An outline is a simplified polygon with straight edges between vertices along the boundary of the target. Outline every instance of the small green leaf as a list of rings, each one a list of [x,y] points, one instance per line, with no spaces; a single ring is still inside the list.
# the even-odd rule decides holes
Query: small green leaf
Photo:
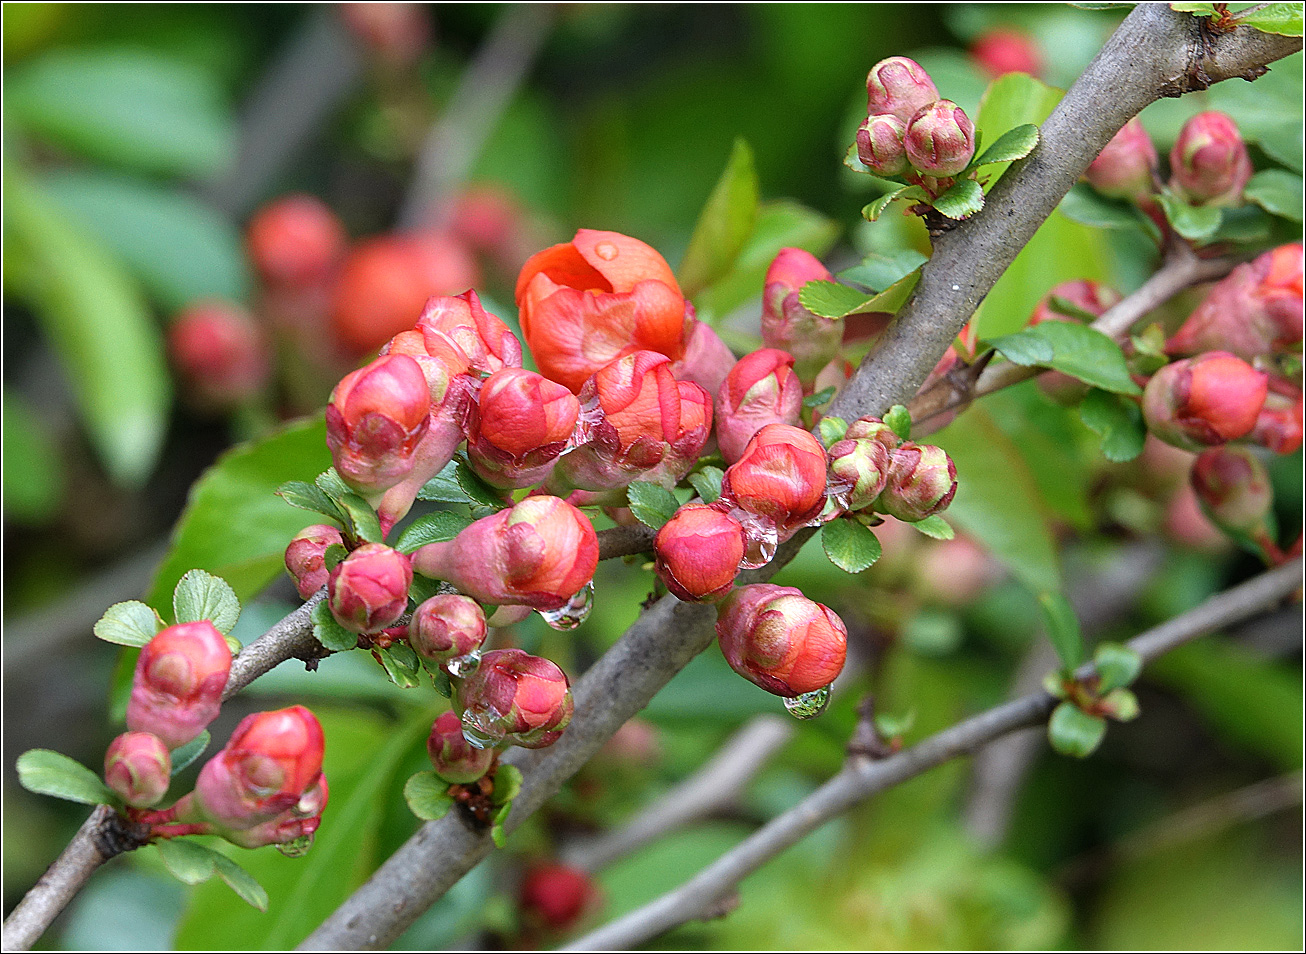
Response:
[[[404,553],[411,553],[427,544],[437,542],[446,542],[453,539],[473,521],[468,517],[447,511],[436,511],[414,520],[400,535],[394,548]]]
[[[1068,299],[1057,295],[1049,296],[1048,305],[1050,310],[1079,322],[1084,323],[1089,323],[1096,320],[1097,316],[1080,307]]]
[[[831,281],[819,280],[806,283],[800,290],[800,301],[803,307],[823,317],[833,319],[862,311],[864,305],[873,298],[860,290]]]
[[[1069,191],[1058,207],[1061,213],[1070,220],[1093,228],[1111,230],[1141,229],[1155,241],[1161,240],[1160,231],[1156,224],[1131,203],[1107,198],[1085,183],[1078,183]]]
[[[869,221],[876,221],[883,213],[890,203],[896,200],[913,201],[923,201],[929,198],[925,190],[918,186],[908,186],[884,194],[863,208],[862,215]]]
[[[1085,713],[1069,702],[1061,702],[1054,711],[1048,725],[1048,734],[1052,747],[1061,754],[1081,758],[1087,757],[1100,745],[1106,730],[1106,720]]]
[[[1039,141],[1038,127],[1033,124],[1022,124],[1004,133],[972,163],[972,168],[1000,162],[1008,162],[1023,158],[1033,150]]]
[[[1303,7],[1302,3],[1286,2],[1272,2],[1263,4],[1241,14],[1236,14],[1234,18],[1239,25],[1252,27],[1261,32],[1279,35],[1297,37],[1303,36]]]
[[[463,458],[459,457],[456,461],[455,475],[457,482],[473,505],[488,508],[495,511],[503,509],[509,505],[505,500],[504,493],[491,486],[479,477]]]
[[[1173,2],[1169,4],[1172,9],[1178,12],[1185,12],[1210,17],[1217,17],[1219,14],[1213,2]]]
[[[1135,459],[1142,451],[1146,436],[1146,428],[1142,413],[1137,403],[1121,396],[1093,388],[1080,403],[1080,416],[1086,426],[1100,436],[1103,455],[1113,462],[1123,462]]]
[[[141,647],[150,641],[164,625],[153,608],[139,601],[132,600],[113,604],[93,627],[94,635],[104,641],[124,646]]]
[[[191,839],[185,838],[170,838],[158,843],[159,854],[168,872],[178,880],[188,885],[195,885],[206,881],[216,873],[216,858],[218,853]]]
[[[1058,699],[1064,699],[1067,693],[1064,676],[1059,672],[1053,672],[1045,675],[1042,681],[1042,688],[1051,696]]]
[[[868,287],[876,292],[883,291],[915,270],[928,261],[928,257],[911,248],[903,248],[885,252],[873,252],[867,255],[860,264],[844,270],[837,275],[839,279]]]
[[[829,416],[821,419],[816,428],[816,432],[823,445],[827,450],[844,438],[849,427],[848,422],[842,418],[834,416]]]
[[[804,398],[802,402],[803,407],[810,408],[814,408],[819,407],[830,401],[834,396],[837,390],[833,385]]]
[[[225,855],[215,852],[213,862],[219,877],[243,900],[258,910],[267,912],[269,901],[267,892],[252,875],[237,863]]]
[[[421,661],[416,653],[407,642],[397,641],[390,646],[388,651],[398,665],[416,674],[421,672]]]
[[[358,636],[340,625],[331,613],[328,600],[323,600],[314,606],[311,616],[314,626],[314,636],[326,649],[337,652],[344,651],[356,648],[358,643]]]
[[[400,688],[415,688],[420,685],[419,670],[408,666],[389,649],[376,647],[371,650],[380,661],[390,681]]]
[[[1212,236],[1218,230],[1221,220],[1221,208],[1213,206],[1192,206],[1166,190],[1157,194],[1157,199],[1172,227],[1183,237],[1191,241],[1199,242]]]
[[[1046,591],[1039,594],[1039,601],[1043,614],[1047,634],[1065,669],[1072,670],[1083,662],[1084,651],[1082,633],[1074,609],[1064,595],[1058,592]]]
[[[952,540],[955,536],[955,531],[942,516],[936,514],[910,524],[917,530],[927,536],[937,540]]]
[[[219,577],[200,569],[192,569],[183,575],[174,589],[173,604],[176,621],[180,623],[208,620],[223,634],[229,633],[235,625],[241,610],[240,603],[230,585]]]
[[[192,764],[204,753],[211,741],[211,735],[207,729],[202,731],[196,738],[172,751],[171,755],[171,775],[175,776]]]
[[[349,552],[346,547],[341,544],[332,543],[328,546],[323,553],[323,561],[324,567],[329,573],[333,570],[347,557]]]
[[[900,404],[895,404],[885,414],[883,420],[901,440],[910,440],[912,422],[910,413],[906,407]]]
[[[1281,169],[1269,169],[1253,175],[1244,190],[1244,197],[1271,214],[1300,223],[1303,218],[1303,177]]]
[[[873,565],[882,555],[881,545],[871,529],[856,521],[843,518],[837,518],[823,525],[821,532],[823,549],[830,561],[845,572],[859,573]]]
[[[1134,649],[1115,643],[1100,643],[1094,652],[1094,664],[1100,680],[1098,690],[1104,693],[1132,684],[1142,669],[1143,662],[1141,657]]]
[[[1265,242],[1269,237],[1273,218],[1260,206],[1253,204],[1223,209],[1219,228],[1210,236],[1210,242],[1231,242],[1245,244]],[[1277,213],[1288,219],[1299,220],[1295,218],[1301,214],[1299,208],[1295,211],[1285,209],[1282,213]]]
[[[660,529],[675,513],[679,507],[678,501],[670,491],[660,485],[644,481],[635,481],[630,484],[627,490],[630,511],[641,522],[653,529]]]
[[[913,709],[903,714],[876,713],[873,720],[877,734],[884,739],[892,739],[901,737],[913,727],[916,717],[916,711]]]
[[[407,780],[404,787],[404,797],[410,809],[418,818],[429,821],[438,820],[448,813],[455,803],[453,798],[448,794],[449,784],[430,770],[416,773]]]
[[[994,339],[988,343],[1012,362],[1024,366],[1037,366],[1053,368],[1094,386],[1118,393],[1135,395],[1142,392],[1130,375],[1128,366],[1120,347],[1109,337],[1090,327],[1070,322],[1046,321],[1020,331]]]
[[[494,787],[491,799],[494,804],[507,806],[519,793],[523,783],[523,774],[516,766],[509,764],[500,764],[496,770],[494,777]]]
[[[318,486],[302,481],[287,481],[277,489],[276,494],[292,506],[323,515],[336,522],[343,524],[346,519],[332,498]]]
[[[1117,688],[1105,694],[1101,701],[1101,705],[1109,717],[1120,722],[1132,721],[1140,714],[1140,708],[1136,695],[1127,688]]]
[[[972,179],[962,179],[933,201],[932,205],[937,211],[951,219],[961,221],[982,210],[984,203],[984,192],[978,182]]]
[[[728,273],[734,265],[756,223],[759,205],[759,184],[752,151],[743,138],[737,138],[726,166],[700,214],[684,257],[677,272],[677,278],[686,297],[692,298],[700,291]]]
[[[717,500],[720,496],[724,473],[722,469],[710,465],[703,467],[698,471],[689,475],[688,480],[703,502],[709,504]]]
[[[354,492],[351,487],[342,479],[333,466],[315,477],[315,485],[333,500],[337,500]]]
[[[438,694],[446,698],[451,698],[452,694],[452,683],[451,678],[446,671],[440,669],[434,673],[433,680],[434,687]]]
[[[459,483],[456,475],[458,468],[458,460],[452,460],[436,475],[427,482],[418,493],[418,499],[424,501],[450,503],[469,503],[468,496]]]
[[[370,543],[382,543],[384,538],[377,513],[365,499],[354,493],[345,493],[336,498],[339,507],[346,517],[344,529],[346,534],[354,540]]]
[[[501,849],[506,846],[507,833],[505,827],[506,820],[511,810],[511,803],[505,803],[496,810],[492,817],[491,837],[496,846]]]
[[[29,791],[83,804],[118,804],[118,798],[93,771],[67,756],[48,749],[32,749],[19,756],[16,765],[20,784]]]

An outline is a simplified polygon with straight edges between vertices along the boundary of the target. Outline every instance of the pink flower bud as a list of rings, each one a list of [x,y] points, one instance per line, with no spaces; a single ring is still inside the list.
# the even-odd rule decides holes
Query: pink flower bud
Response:
[[[470,406],[466,426],[469,458],[473,467],[482,478],[496,487],[515,488],[529,487],[542,482],[551,472],[554,463],[567,447],[574,431],[580,408],[577,398],[570,390],[535,373],[518,368],[506,368],[493,374],[483,382],[477,401]]]
[[[891,452],[889,473],[885,488],[876,502],[876,509],[904,521],[915,522],[942,511],[949,505],[956,491],[957,485],[955,464],[940,447],[907,441]]]
[[[531,866],[522,880],[519,901],[524,919],[533,926],[541,926],[553,931],[564,931],[576,924],[580,919],[599,899],[599,891],[592,877],[584,871],[555,862],[545,862]]]
[[[1166,351],[1174,355],[1191,355],[1213,350],[1227,351],[1249,362],[1269,354],[1299,352],[1303,336],[1303,245],[1291,242],[1263,254],[1251,262],[1241,264],[1215,285],[1167,344]]]
[[[481,374],[491,374],[509,367],[520,368],[522,363],[521,344],[504,322],[484,309],[475,291],[469,290],[460,295],[434,297],[425,304],[415,329],[424,335],[430,354],[439,353],[439,348],[430,341],[434,337],[452,343],[465,355],[470,369]]]
[[[918,63],[906,57],[896,56],[879,61],[869,72],[867,80],[868,102],[868,113],[872,115],[891,114],[906,124],[922,108],[939,99],[938,91],[928,74]]]
[[[1113,290],[1097,282],[1089,280],[1073,280],[1060,283],[1052,288],[1039,301],[1029,319],[1030,327],[1046,321],[1077,321],[1075,317],[1059,312],[1053,307],[1052,298],[1059,298],[1087,313],[1097,317],[1119,302],[1122,296]]]
[[[1233,205],[1241,202],[1242,192],[1253,172],[1250,157],[1234,120],[1226,114],[1216,111],[1207,111],[1192,117],[1183,127],[1170,155],[1172,183],[1184,197],[1196,205]]]
[[[1234,446],[1210,448],[1201,453],[1194,462],[1191,477],[1191,483],[1203,510],[1215,525],[1226,532],[1249,536],[1265,531],[1273,502],[1273,492],[1268,473],[1258,457],[1250,449]]]
[[[317,782],[290,808],[270,820],[242,830],[223,830],[215,832],[228,841],[241,847],[250,849],[272,845],[287,845],[297,842],[310,842],[321,822],[321,817],[328,801],[328,787],[325,775],[320,773]]]
[[[994,78],[1013,72],[1022,72],[1037,77],[1042,72],[1042,58],[1037,46],[1028,35],[1013,29],[998,28],[987,31],[974,41],[969,51],[974,63],[990,76]]]
[[[776,695],[793,698],[829,685],[843,668],[846,654],[847,631],[841,619],[828,608],[805,597],[799,589],[771,584],[753,584],[735,589],[721,604],[716,627],[721,650],[732,669],[756,685]]]
[[[487,745],[509,743],[528,748],[540,748],[553,744],[570,721],[574,707],[567,677],[553,662],[515,649],[488,651],[473,674],[455,685],[455,703],[460,710],[465,733]]]
[[[172,750],[195,738],[218,714],[231,666],[231,652],[224,637],[208,620],[174,625],[163,629],[143,647],[137,661],[126,717],[127,727],[133,732],[146,732],[157,736]]]
[[[956,175],[964,170],[975,154],[974,124],[960,107],[948,100],[939,100],[922,108],[909,119],[904,139],[904,147],[911,166],[925,175],[942,178]]]
[[[300,288],[327,284],[343,255],[347,244],[347,236],[339,218],[320,200],[312,195],[296,194],[283,197],[265,205],[250,220],[247,230],[247,244],[250,258],[264,283],[281,288]]]
[[[716,394],[736,360],[734,354],[709,325],[701,321],[693,321],[683,357],[672,363],[671,370],[677,381],[696,383],[710,394]]]
[[[680,406],[680,419],[668,444],[666,453],[661,461],[639,478],[661,484],[669,488],[678,483],[697,463],[711,435],[713,422],[713,404],[711,395],[699,385],[690,381],[677,381]]]
[[[473,599],[457,594],[440,594],[426,600],[415,609],[408,630],[408,640],[412,648],[423,657],[437,663],[444,663],[479,650],[487,635],[487,625],[485,613]]]
[[[320,783],[325,736],[316,717],[305,707],[296,705],[282,710],[252,714],[241,721],[225,747],[204,765],[196,782],[195,797],[202,816],[219,827],[237,831],[250,829],[297,807],[306,794],[319,814],[325,802],[326,788],[316,791]]]
[[[733,505],[774,525],[780,541],[788,539],[800,528],[811,523],[819,517],[826,500],[827,462],[824,449],[812,434],[796,426],[778,423],[765,426],[750,441],[741,457],[725,471],[720,502],[725,506]]]
[[[1299,385],[1285,379],[1270,375],[1266,401],[1249,436],[1250,440],[1278,454],[1290,454],[1300,448],[1303,442],[1303,393]]]
[[[226,411],[258,395],[270,381],[272,369],[271,348],[263,332],[250,314],[239,306],[221,301],[210,301],[187,307],[169,326],[167,336],[169,353],[189,397],[201,410]]]
[[[769,267],[765,278],[761,324],[763,341],[766,347],[786,351],[794,357],[794,369],[805,388],[812,388],[815,378],[827,364],[836,359],[841,344],[843,331],[842,322],[821,317],[803,307],[799,298],[800,289],[808,282],[817,280],[834,281],[833,276],[813,255],[799,248],[785,248],[778,253]]]
[[[106,752],[104,776],[108,787],[120,796],[128,806],[136,808],[150,808],[162,800],[170,785],[171,763],[168,748],[162,740],[148,732],[127,732],[114,739]]]
[[[299,532],[287,547],[284,559],[287,570],[295,581],[296,588],[301,598],[306,600],[327,583],[329,573],[324,564],[325,551],[332,545],[343,545],[343,538],[339,529],[331,525],[312,525]]]
[[[469,743],[464,735],[462,724],[457,713],[450,711],[442,714],[435,720],[427,742],[427,751],[436,773],[444,780],[452,784],[469,784],[481,778],[489,768],[495,757],[494,748],[479,748]]]
[[[1136,117],[1129,120],[1115,135],[1086,169],[1084,177],[1092,187],[1105,196],[1136,201],[1148,198],[1155,190],[1154,176],[1159,166],[1157,151],[1141,122]]]
[[[870,440],[882,444],[887,450],[892,451],[901,445],[902,441],[889,425],[878,418],[867,416],[858,419],[851,423],[844,435],[844,440]]]
[[[849,439],[845,438],[829,448],[830,495],[842,510],[857,511],[870,506],[882,492],[888,480],[891,448],[875,439]]]
[[[1142,408],[1149,430],[1163,441],[1188,450],[1198,450],[1246,436],[1254,426],[1268,394],[1268,376],[1228,352],[1211,351],[1194,358],[1173,362],[1157,371],[1146,386],[1142,400]]]
[[[780,349],[762,348],[740,359],[731,370],[717,395],[716,406],[717,436],[722,455],[729,464],[738,460],[753,435],[764,426],[772,423],[799,424],[802,406],[802,386],[793,370],[794,358]]]
[[[430,578],[446,580],[459,590],[486,604],[528,606],[537,610],[556,611],[565,605],[591,581],[598,562],[598,539],[588,518],[573,506],[554,496],[529,496],[511,508],[478,520],[459,533],[455,540],[424,545],[412,555],[415,570]]]
[[[346,26],[371,53],[392,66],[401,67],[415,63],[431,40],[431,27],[429,15],[423,4],[396,2],[352,2],[339,4],[339,11]]]
[[[691,602],[712,602],[730,590],[745,552],[744,530],[737,521],[717,508],[700,504],[688,504],[679,508],[675,514],[658,532],[655,538],[656,572],[668,588],[678,599]]]
[[[401,617],[407,605],[408,591],[413,579],[413,570],[408,556],[382,544],[364,544],[349,554],[330,572],[328,580],[328,598],[331,612],[340,625],[354,633],[373,633],[392,625]]]
[[[874,173],[883,176],[894,176],[902,174],[909,168],[904,141],[906,126],[904,121],[891,114],[869,115],[863,122],[856,133],[857,154],[861,162]]]

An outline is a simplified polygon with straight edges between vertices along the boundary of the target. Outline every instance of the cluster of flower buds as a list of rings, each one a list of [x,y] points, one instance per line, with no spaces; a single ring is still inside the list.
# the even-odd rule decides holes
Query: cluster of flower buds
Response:
[[[975,153],[975,131],[973,123],[963,110],[950,100],[940,99],[936,86],[926,71],[916,61],[898,55],[881,61],[871,69],[867,79],[868,115],[858,130],[856,138],[858,157],[871,171],[884,176],[904,176],[910,181],[929,187],[939,187],[939,181],[955,177],[968,167]]]
[[[943,510],[950,504],[957,488],[956,469],[950,457],[940,447],[900,440],[888,425],[876,418],[866,417],[852,423],[842,439],[831,446],[828,452],[832,477],[831,493],[840,510],[855,511],[871,508],[906,522],[918,522]]]

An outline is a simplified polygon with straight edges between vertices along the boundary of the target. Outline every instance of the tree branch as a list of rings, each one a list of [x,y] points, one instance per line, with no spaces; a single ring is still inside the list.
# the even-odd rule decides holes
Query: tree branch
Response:
[[[677,926],[704,917],[749,874],[812,831],[867,798],[959,756],[970,753],[1007,733],[1045,721],[1058,701],[1042,691],[999,706],[964,721],[886,759],[875,761],[860,757],[850,760],[839,774],[787,812],[773,820],[674,891],[576,941],[563,950],[628,950]],[[1300,586],[1303,562],[1299,559],[1213,597],[1192,610],[1136,637],[1127,644],[1147,662],[1193,639],[1277,605]],[[1079,672],[1082,676],[1092,671],[1090,665]]]

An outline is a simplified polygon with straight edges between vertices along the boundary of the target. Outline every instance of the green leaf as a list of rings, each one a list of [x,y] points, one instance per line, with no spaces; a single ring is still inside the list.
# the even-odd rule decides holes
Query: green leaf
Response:
[[[1048,737],[1053,748],[1061,754],[1082,759],[1093,753],[1101,743],[1106,731],[1106,721],[1098,717],[1089,715],[1068,702],[1062,702],[1056,707],[1048,724]]]
[[[314,637],[326,648],[332,651],[341,652],[356,648],[358,644],[358,635],[344,628],[331,613],[328,601],[324,599],[314,606],[311,615],[314,626]]]
[[[644,481],[636,481],[631,483],[627,489],[629,508],[636,519],[653,529],[660,529],[675,513],[679,508],[679,502],[669,490],[657,484]]]
[[[1173,2],[1169,4],[1174,11],[1191,13],[1211,17],[1217,17],[1219,13],[1212,2]]]
[[[917,270],[909,274],[882,292],[872,296],[833,282],[817,281],[806,283],[799,292],[800,302],[804,307],[823,317],[834,319],[862,313],[875,312],[895,313],[907,301],[919,280],[920,274]]]
[[[520,791],[524,780],[521,770],[513,765],[504,763],[498,766],[493,779],[494,787],[490,800],[497,805],[506,805],[516,798]]]
[[[170,838],[158,843],[159,854],[168,872],[179,881],[189,885],[195,885],[206,881],[216,873],[215,859],[218,853],[190,838]]]
[[[391,682],[402,689],[415,688],[421,684],[420,675],[420,669],[414,654],[412,666],[408,665],[408,660],[388,649],[376,647],[371,650],[377,656]]]
[[[1141,671],[1143,664],[1142,658],[1135,650],[1123,645],[1108,642],[1099,644],[1094,651],[1094,665],[1099,677],[1099,690],[1103,693],[1132,684]]]
[[[962,179],[933,201],[933,206],[937,211],[951,219],[961,221],[980,211],[984,205],[984,192],[978,182],[972,179]]]
[[[264,912],[268,910],[269,900],[267,892],[252,875],[237,863],[223,854],[215,852],[213,863],[219,876],[240,898],[259,911]]]
[[[88,804],[118,804],[118,798],[93,771],[65,755],[48,749],[32,749],[19,756],[16,765],[20,784],[29,791],[70,801]]]
[[[349,492],[335,498],[337,504],[345,516],[344,529],[346,536],[362,542],[375,543],[383,543],[384,537],[376,511],[365,499],[355,493]]]
[[[857,573],[864,571],[876,562],[882,554],[881,544],[870,529],[856,520],[837,518],[825,524],[821,527],[822,548],[833,564],[846,572]]]
[[[676,274],[685,296],[692,298],[731,270],[756,224],[759,205],[759,184],[752,151],[745,140],[737,137],[726,166],[700,214],[684,257]]]
[[[288,424],[255,441],[242,444],[223,454],[192,488],[186,508],[174,532],[171,549],[158,570],[147,601],[158,610],[170,606],[173,589],[184,571],[198,567],[220,576],[230,584],[238,599],[247,601],[257,595],[284,570],[284,552],[288,541],[305,526],[303,513],[274,494],[285,481],[321,470],[330,459],[325,444],[325,423],[321,415]]]
[[[977,138],[993,144],[986,153],[1001,147],[1006,136],[1026,125],[1040,126],[1047,118],[1065,93],[1024,73],[1012,72],[999,77],[991,83],[981,99],[980,106],[974,118]],[[990,164],[985,153],[986,168],[984,174],[990,188],[1005,172],[1010,162],[994,162]]]
[[[1221,219],[1221,208],[1212,206],[1192,206],[1170,193],[1163,191],[1157,194],[1157,199],[1172,227],[1183,237],[1192,241],[1201,241],[1213,235],[1219,227]]]
[[[93,630],[95,636],[107,642],[125,646],[140,647],[149,642],[163,626],[163,622],[151,607],[139,601],[131,600],[112,605],[94,625]]]
[[[1104,197],[1086,183],[1076,183],[1063,199],[1058,208],[1065,217],[1073,221],[1096,229],[1115,230],[1143,230],[1155,241],[1160,241],[1160,232],[1155,223],[1131,203]]]
[[[1015,127],[1004,133],[971,164],[976,167],[1002,162],[1008,162],[1023,158],[1033,150],[1040,140],[1038,126],[1026,123]]]
[[[403,530],[395,544],[395,549],[405,553],[411,553],[428,543],[449,541],[455,538],[459,532],[471,524],[472,520],[468,517],[447,511],[437,511],[418,518]]]
[[[1048,637],[1062,662],[1064,669],[1073,670],[1083,662],[1084,654],[1083,639],[1079,623],[1073,608],[1064,595],[1059,592],[1045,591],[1038,596]]]
[[[211,741],[211,735],[207,729],[201,731],[196,738],[172,751],[171,756],[171,773],[174,777],[196,761],[206,750]]]
[[[698,471],[689,475],[688,480],[704,503],[712,503],[720,497],[724,473],[722,469],[710,465],[703,467]]]
[[[491,838],[496,846],[501,849],[506,846],[507,835],[505,826],[506,820],[511,810],[511,803],[505,803],[498,808],[492,816]]]
[[[5,466],[3,486],[3,506],[6,520],[27,524],[38,524],[50,521],[58,507],[65,488],[64,466],[55,434],[16,391],[5,388],[3,394],[3,459]]]
[[[456,804],[448,792],[450,784],[442,779],[433,771],[416,772],[405,783],[403,792],[406,803],[415,816],[427,821],[439,820]]]
[[[1239,25],[1251,27],[1265,33],[1296,37],[1303,37],[1303,4],[1294,2],[1275,2],[1257,5],[1258,8],[1236,15],[1234,19]]]
[[[348,555],[349,551],[341,544],[332,543],[323,551],[323,564],[329,575]]]
[[[153,468],[162,445],[170,401],[170,387],[161,338],[137,286],[101,244],[65,216],[57,206],[18,173],[14,163],[5,162],[4,184],[5,259],[19,252],[30,266],[13,276],[18,295],[30,303],[62,366],[95,449],[115,482],[128,487],[141,484]],[[7,266],[6,285],[12,279]]]
[[[931,538],[944,541],[954,539],[955,532],[942,516],[936,514],[910,524],[914,529]]]
[[[330,496],[317,486],[303,481],[296,480],[283,483],[276,491],[276,495],[280,497],[293,507],[326,516],[333,521],[343,525],[346,519],[341,510]]]
[[[230,633],[240,615],[240,603],[230,585],[220,578],[203,570],[193,569],[184,574],[178,582],[173,595],[173,603],[175,618],[178,623],[208,620],[223,634]]]
[[[928,257],[911,248],[903,248],[884,252],[872,252],[866,256],[860,264],[842,271],[837,275],[841,280],[866,286],[877,292],[883,291],[921,266],[928,261]]]
[[[1219,228],[1210,238],[1210,242],[1231,242],[1243,244],[1259,243],[1268,240],[1273,219],[1259,206],[1255,204],[1223,209]],[[1292,219],[1294,214],[1301,215],[1299,210],[1295,213],[1286,210],[1283,214],[1284,218]]]
[[[823,418],[818,423],[816,429],[817,436],[827,450],[845,437],[849,425],[844,419],[836,416],[828,416]]]
[[[1080,405],[1080,416],[1086,426],[1100,436],[1103,455],[1112,462],[1124,462],[1136,458],[1142,451],[1146,436],[1146,427],[1142,413],[1137,403],[1121,396],[1094,388],[1085,396]]]
[[[1301,176],[1281,169],[1269,169],[1253,175],[1244,190],[1244,197],[1274,215],[1300,223],[1303,219],[1303,184]]]
[[[1140,712],[1140,708],[1136,695],[1128,689],[1122,688],[1117,688],[1105,694],[1101,700],[1102,707],[1110,718],[1120,722],[1128,722],[1136,718]]]
[[[173,313],[200,300],[219,299],[234,302],[248,302],[252,281],[240,234],[232,220],[187,192],[131,178],[88,171],[65,171],[43,178],[43,189],[73,218],[82,223],[124,263],[164,308]]]
[[[221,90],[211,76],[184,61],[141,50],[117,47],[101,49],[56,50],[39,57],[6,79],[5,108],[15,121],[35,134],[92,159],[127,168],[168,175],[205,177],[225,169],[234,157],[237,131]]]
[[[894,404],[885,414],[883,420],[900,439],[905,440],[910,439],[912,422],[910,413],[906,407],[900,404]]]
[[[464,458],[460,457],[456,459],[455,478],[472,505],[498,511],[510,505],[506,502],[504,493],[488,484],[477,475]]]
[[[907,186],[884,194],[873,201],[863,208],[862,213],[863,217],[869,221],[875,222],[893,201],[899,200],[910,201],[923,201],[928,200],[929,196],[920,186]]]
[[[1112,339],[1090,327],[1071,322],[1045,321],[1016,333],[999,337],[988,342],[1009,360],[1023,366],[1049,367],[1103,389],[1124,394],[1138,394],[1142,391],[1132,379],[1122,351]]]
[[[833,385],[805,397],[802,402],[802,406],[808,408],[814,408],[819,407],[829,402],[834,396],[837,390]]]
[[[431,502],[456,503],[469,503],[469,498],[456,477],[459,461],[455,459],[451,461],[436,475],[423,485],[416,499]]]

